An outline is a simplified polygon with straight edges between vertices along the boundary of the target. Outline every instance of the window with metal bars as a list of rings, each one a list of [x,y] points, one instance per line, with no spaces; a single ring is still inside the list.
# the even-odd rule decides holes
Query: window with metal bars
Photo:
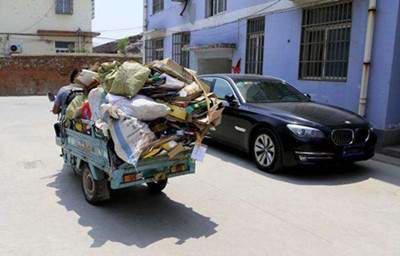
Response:
[[[188,49],[186,48],[189,46],[190,42],[190,32],[181,32],[183,33],[179,33],[173,34],[172,56],[175,62],[185,67],[189,67],[190,63],[189,64],[190,58],[190,53]]]
[[[56,2],[55,6],[56,10],[56,14],[65,14],[72,15],[73,13],[73,0],[55,0]]]
[[[55,43],[55,47],[56,53],[74,53],[75,51],[75,42],[57,41]]]
[[[227,0],[206,0],[207,7],[206,14],[207,17],[213,16],[224,11],[226,11],[227,7]]]
[[[164,0],[153,0],[153,14],[154,14],[163,10],[164,8]]]
[[[265,24],[265,17],[256,18],[248,20],[247,25],[247,36],[246,57],[246,61],[245,72],[248,74],[262,74],[263,67],[264,53]]]
[[[299,74],[299,78],[305,80],[320,80],[343,81],[347,81],[350,44],[350,40],[352,17],[352,1],[345,1],[345,2],[306,9],[303,12],[302,33]]]
[[[146,40],[145,44],[146,52],[146,57],[145,59],[146,63],[149,63],[155,60],[162,60],[164,57],[164,40],[163,38],[161,39],[156,39]]]

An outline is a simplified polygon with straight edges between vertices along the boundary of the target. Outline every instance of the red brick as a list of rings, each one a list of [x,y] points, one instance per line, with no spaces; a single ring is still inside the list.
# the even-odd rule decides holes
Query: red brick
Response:
[[[16,56],[0,58],[0,96],[11,96],[34,95],[44,95],[49,91],[56,93],[60,87],[69,84],[69,76],[74,68],[86,68],[98,62],[101,63],[116,60],[122,62],[132,58],[124,57],[89,55],[81,56],[77,55],[49,56]]]

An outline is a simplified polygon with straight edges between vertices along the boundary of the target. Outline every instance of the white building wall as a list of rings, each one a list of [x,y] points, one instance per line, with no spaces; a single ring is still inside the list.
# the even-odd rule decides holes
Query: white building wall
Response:
[[[76,31],[79,29],[87,32],[91,31],[93,10],[92,7],[92,0],[73,0],[73,15],[60,14],[56,14],[56,0],[0,0],[0,55],[7,53],[8,46],[14,44],[22,44],[23,54],[38,54],[55,53],[55,41],[68,41],[75,42],[76,46],[78,45],[78,37],[58,37],[60,38],[47,37],[15,35],[15,33],[28,34],[36,34],[38,30]],[[92,47],[91,38],[86,38],[80,48],[90,52]],[[11,33],[11,35],[5,35],[5,33]]]

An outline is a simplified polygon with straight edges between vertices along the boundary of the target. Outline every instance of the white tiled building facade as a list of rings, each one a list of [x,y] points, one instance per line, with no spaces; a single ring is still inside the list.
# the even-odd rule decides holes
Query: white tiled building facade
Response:
[[[94,0],[0,0],[0,56],[5,56],[12,53],[33,54],[47,54],[71,52],[92,52],[92,38],[98,34],[91,32],[92,20],[94,16]]]

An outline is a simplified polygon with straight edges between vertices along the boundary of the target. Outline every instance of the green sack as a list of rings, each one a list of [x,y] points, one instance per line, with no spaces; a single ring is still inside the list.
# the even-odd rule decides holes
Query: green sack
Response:
[[[74,115],[76,111],[80,108],[81,108],[85,101],[85,96],[83,95],[77,95],[71,102],[68,106],[66,110],[66,112],[65,116],[67,120],[73,120]]]
[[[109,92],[116,95],[124,96],[130,98],[134,97],[144,86],[151,72],[150,69],[138,63],[134,62],[126,62],[113,72],[108,75],[105,80],[112,81],[111,87],[110,89],[109,84],[105,83],[105,89],[109,89]]]
[[[119,62],[115,61],[113,62],[107,62],[102,64],[99,69],[98,72],[97,80],[102,84],[103,84],[106,91],[109,92],[112,86],[112,84],[114,80],[115,74],[121,65]]]

